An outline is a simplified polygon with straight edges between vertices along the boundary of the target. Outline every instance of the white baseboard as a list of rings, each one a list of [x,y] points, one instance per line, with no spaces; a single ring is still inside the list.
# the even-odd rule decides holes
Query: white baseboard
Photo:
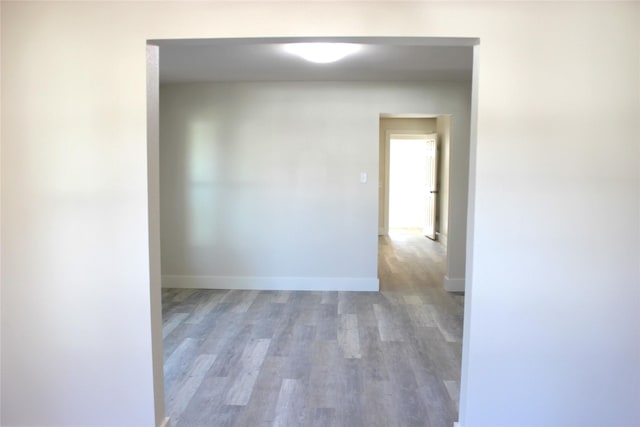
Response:
[[[174,275],[162,275],[162,288],[214,289],[274,290],[299,291],[379,291],[379,280],[375,277],[358,277],[354,278],[348,277],[258,277],[218,276],[196,276]]]
[[[166,416],[162,422],[159,427],[169,427],[171,426],[170,419],[167,417]]]
[[[464,278],[460,279],[452,279],[447,276],[445,276],[444,281],[444,289],[449,292],[464,292],[465,290],[465,280]]]

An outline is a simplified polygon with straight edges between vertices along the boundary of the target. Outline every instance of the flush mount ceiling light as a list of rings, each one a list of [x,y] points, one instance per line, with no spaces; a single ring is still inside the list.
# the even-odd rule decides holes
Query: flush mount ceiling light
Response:
[[[360,45],[348,43],[310,42],[312,43],[295,43],[285,45],[285,50],[290,53],[298,56],[308,61],[316,63],[331,63],[339,60],[360,50]]]

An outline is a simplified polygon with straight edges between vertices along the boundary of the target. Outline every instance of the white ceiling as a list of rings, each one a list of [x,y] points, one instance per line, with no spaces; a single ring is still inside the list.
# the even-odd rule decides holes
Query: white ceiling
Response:
[[[373,38],[304,38],[161,40],[149,42],[160,46],[160,79],[161,83],[180,82],[285,81],[389,81],[470,80],[473,60],[472,46],[478,42],[474,39],[450,38],[403,38],[387,37]],[[362,44],[362,50],[334,64],[313,64],[284,51],[283,46],[289,42],[330,41],[356,43]]]

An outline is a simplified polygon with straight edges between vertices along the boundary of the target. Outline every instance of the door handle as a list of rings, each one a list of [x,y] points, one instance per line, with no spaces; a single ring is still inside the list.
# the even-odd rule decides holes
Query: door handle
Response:
[[[438,192],[437,190],[433,190],[431,191],[430,192],[430,193],[435,194],[439,193]]]

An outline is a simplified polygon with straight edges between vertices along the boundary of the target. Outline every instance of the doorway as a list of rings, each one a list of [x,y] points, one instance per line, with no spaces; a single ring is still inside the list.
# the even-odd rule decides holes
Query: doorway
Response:
[[[437,204],[437,151],[436,134],[423,135],[419,134],[391,134],[388,141],[389,163],[388,183],[389,195],[389,228],[391,233],[401,230],[413,230],[424,235],[432,240],[436,240]]]
[[[416,290],[443,286],[447,276],[448,256],[447,235],[449,208],[449,167],[450,117],[445,115],[411,114],[400,115],[384,114],[380,117],[380,170],[378,268],[381,290]]]

